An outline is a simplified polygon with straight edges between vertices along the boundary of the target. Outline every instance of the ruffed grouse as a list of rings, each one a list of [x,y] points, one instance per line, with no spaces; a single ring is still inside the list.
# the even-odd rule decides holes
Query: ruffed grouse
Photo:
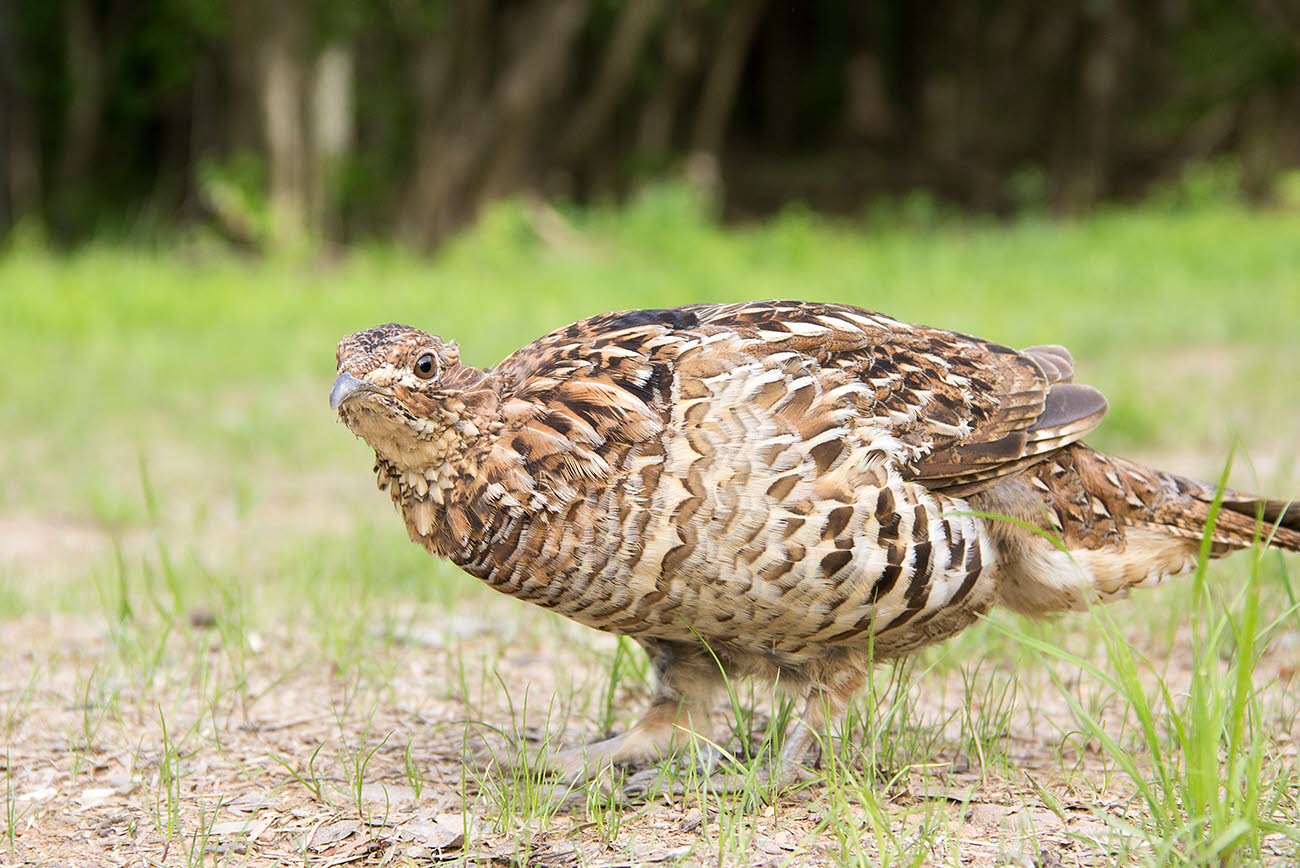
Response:
[[[658,672],[658,693],[645,717],[623,735],[551,756],[549,768],[571,779],[668,754],[692,731],[707,735],[710,710],[723,675],[771,677],[803,699],[803,710],[778,762],[778,777],[788,781],[873,665],[953,636],[997,603],[1034,616],[1080,608],[1193,567],[1216,493],[1212,487],[1095,452],[1078,441],[1101,421],[1107,405],[1097,389],[1072,383],[1073,359],[1061,346],[1014,349],[953,332],[912,325],[850,306],[788,300],[613,313],[587,319],[541,337],[486,372],[460,363],[457,345],[410,327],[389,323],[343,339],[330,405],[375,450],[378,484],[389,491],[413,540],[500,591],[642,644]],[[1275,547],[1300,551],[1300,509],[1229,491],[1211,535],[1215,556],[1251,545],[1258,531]]]

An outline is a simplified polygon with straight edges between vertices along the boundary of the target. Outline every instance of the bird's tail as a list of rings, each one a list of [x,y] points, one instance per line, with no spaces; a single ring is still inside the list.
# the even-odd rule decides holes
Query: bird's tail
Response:
[[[1119,459],[1097,456],[1113,465],[1118,476],[1127,483],[1126,505],[1143,500],[1143,508],[1133,508],[1126,518],[1128,543],[1123,554],[1108,558],[1103,552],[1092,553],[1097,567],[1093,574],[1096,587],[1105,596],[1154,581],[1195,568],[1208,533],[1210,558],[1218,558],[1260,543],[1282,551],[1300,552],[1300,503],[1270,499],[1230,489],[1220,492],[1219,487]],[[1116,567],[1108,584],[1106,566]],[[1142,494],[1134,498],[1134,487]]]
[[[1300,552],[1300,503],[1270,499],[1228,489],[1220,497],[1218,487],[1096,452],[1083,444],[1072,444],[1031,470],[1022,481],[991,489],[975,500],[979,508],[1015,515],[1015,484],[1045,511],[1041,526],[1060,550],[1040,550],[1037,556],[1013,559],[1014,566],[1005,568],[1004,603],[1032,615],[1082,606],[1090,591],[1105,599],[1124,595],[1130,588],[1157,583],[1165,577],[1194,569],[1208,529],[1211,557],[1220,557],[1260,542],[1283,551]],[[1026,509],[1019,516],[1029,522],[1031,513]]]
[[[1221,557],[1260,542],[1283,551],[1300,551],[1300,503],[1293,500],[1275,500],[1227,488],[1218,499],[1218,487],[1124,461],[1137,471],[1159,479],[1167,497],[1152,510],[1152,519],[1180,537],[1202,539],[1213,515],[1214,523],[1210,533],[1210,556]],[[1214,503],[1219,500],[1218,516],[1214,516]]]
[[[1292,552],[1300,552],[1300,501],[1286,501],[1271,499],[1229,489],[1224,492],[1211,539],[1214,545],[1212,555],[1219,556],[1252,545],[1257,539],[1270,547]],[[1179,480],[1200,487],[1193,498],[1197,506],[1193,513],[1205,512],[1201,535],[1210,517],[1213,502],[1216,498],[1216,489],[1202,484]]]

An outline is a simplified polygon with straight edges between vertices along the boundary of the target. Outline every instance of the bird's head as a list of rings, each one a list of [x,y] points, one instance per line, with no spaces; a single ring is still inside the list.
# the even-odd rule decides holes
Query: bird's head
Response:
[[[377,456],[404,473],[415,471],[430,472],[461,454],[466,444],[481,433],[485,413],[495,406],[495,393],[486,385],[486,373],[461,363],[457,345],[409,326],[386,324],[349,335],[339,343],[337,353],[337,376],[330,393],[330,405],[350,429],[374,449]]]

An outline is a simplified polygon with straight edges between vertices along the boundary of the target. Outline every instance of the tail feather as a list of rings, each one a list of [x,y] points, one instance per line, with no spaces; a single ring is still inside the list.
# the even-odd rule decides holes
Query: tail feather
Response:
[[[1300,503],[1262,498],[1242,492],[1228,491],[1224,494],[1218,524],[1224,525],[1235,541],[1241,542],[1235,549],[1253,544],[1257,533],[1260,539],[1272,547],[1287,551],[1300,552]],[[1214,499],[1211,491],[1209,503]]]
[[[1283,551],[1300,552],[1300,502],[1276,500],[1230,489],[1224,491],[1211,538],[1214,545],[1211,553],[1217,557],[1255,544],[1257,540]],[[1202,539],[1219,492],[1215,486],[1110,457],[1109,462],[1124,467],[1126,480],[1139,480],[1148,491],[1160,492],[1147,508],[1132,517],[1137,520],[1165,527],[1177,536]]]
[[[1123,596],[1132,588],[1157,584],[1166,577],[1194,570],[1219,491],[1213,486],[1097,452],[1078,442],[1058,451],[1020,476],[970,496],[971,503],[982,512],[1013,518],[1013,522],[988,524],[1002,548],[1001,587],[1002,603],[1032,616],[1081,607],[1091,598],[1112,599]],[[1300,552],[1300,505],[1227,490],[1210,532],[1210,554],[1217,558],[1262,542],[1283,551]],[[1052,539],[1052,545],[1028,543],[1022,527],[1036,524]]]

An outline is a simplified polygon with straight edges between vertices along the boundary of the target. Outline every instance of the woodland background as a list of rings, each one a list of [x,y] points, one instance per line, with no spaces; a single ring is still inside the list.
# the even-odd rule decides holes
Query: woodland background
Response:
[[[776,2],[768,0],[114,0],[0,0],[0,234],[25,225],[60,243],[116,234],[148,235],[180,225],[208,227],[238,245],[261,250],[312,241],[331,245],[390,238],[427,250],[470,222],[490,199],[521,195],[580,205],[617,201],[649,180],[684,177],[724,218],[759,218],[796,201],[822,212],[852,215],[917,191],[965,210],[1010,214],[1033,210],[1073,215],[1107,200],[1133,200],[1192,165],[1223,159],[1245,197],[1266,204],[1281,173],[1300,164],[1300,5],[1293,0],[895,0]]]

